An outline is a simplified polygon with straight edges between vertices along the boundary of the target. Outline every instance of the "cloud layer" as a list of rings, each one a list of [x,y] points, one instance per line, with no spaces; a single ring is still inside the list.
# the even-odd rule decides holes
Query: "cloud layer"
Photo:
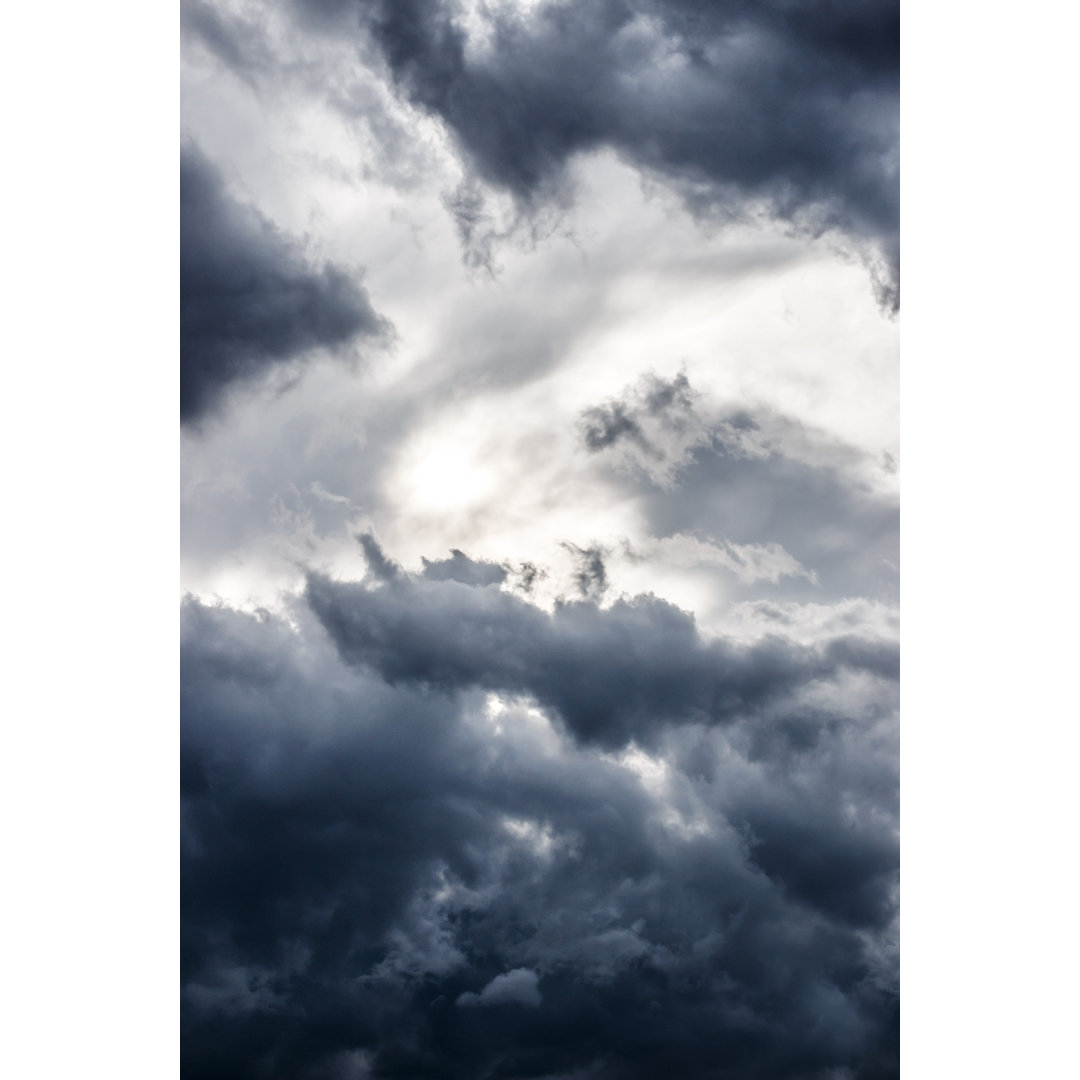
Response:
[[[182,1074],[195,1080],[655,1080],[885,1080],[898,1075],[898,436],[894,398],[898,303],[896,3],[699,0],[183,0],[181,187],[182,703]]]
[[[895,654],[889,646],[842,638],[811,651],[779,638],[754,651],[702,640],[687,615],[644,598],[605,610],[583,601],[547,616],[493,586],[429,580],[394,569],[389,560],[363,584],[311,579],[308,604],[286,621],[187,603],[183,615],[183,899],[185,1072],[199,1077],[431,1076],[761,1077],[896,1076],[896,897]]]
[[[181,225],[181,375],[180,420],[193,423],[219,405],[227,389],[236,382],[250,380],[299,359],[314,349],[339,349],[359,337],[385,334],[387,324],[376,315],[363,288],[345,271],[332,265],[312,266],[298,242],[286,236],[255,208],[237,201],[228,192],[222,175],[191,139],[182,146],[180,169]]]

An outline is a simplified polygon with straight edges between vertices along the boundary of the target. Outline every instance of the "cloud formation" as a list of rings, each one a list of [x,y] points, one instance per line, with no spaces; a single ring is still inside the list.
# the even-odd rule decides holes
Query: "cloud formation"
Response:
[[[698,642],[687,618],[642,599],[621,608],[573,604],[561,615],[532,614],[497,588],[402,574],[362,586],[316,581],[290,621],[186,602],[182,627],[183,1027],[186,1076],[248,1078],[338,1077],[348,1062],[374,1077],[593,1076],[607,1080],[642,1080],[666,1073],[692,1078],[894,1077],[897,1018],[895,940],[897,851],[893,660],[869,644],[842,640],[813,654],[776,639],[762,654]],[[437,613],[413,661],[399,659],[426,611]],[[758,678],[764,666],[779,674],[786,691],[770,695]],[[682,650],[689,659],[670,677],[660,669]],[[636,663],[648,668],[628,690],[622,680]],[[593,635],[625,650],[589,647]],[[851,685],[830,695],[831,679]]]
[[[439,116],[454,134],[468,162],[485,181],[513,193],[523,204],[536,204],[558,189],[573,155],[607,146],[676,188],[696,212],[738,218],[757,213],[777,218],[812,236],[832,229],[846,235],[869,258],[881,302],[894,309],[899,303],[898,159],[899,6],[893,0],[800,4],[783,1],[702,3],[697,0],[606,0],[591,4],[479,5],[469,9],[439,0],[375,0],[358,5],[360,20],[378,44],[395,80],[413,103]]]
[[[500,585],[507,577],[507,568],[491,562],[472,560],[461,551],[454,548],[449,559],[437,560],[430,560],[423,558],[423,577],[435,581],[454,581],[468,585]],[[371,541],[365,541],[369,546]]]
[[[312,266],[298,243],[281,232],[255,208],[236,201],[228,192],[222,175],[192,140],[182,144],[180,170],[181,224],[181,374],[180,417],[192,424],[220,405],[227,390],[236,382],[252,380],[318,349],[338,350],[358,338],[386,334],[387,324],[374,311],[365,291],[348,272],[332,265]]]
[[[667,381],[647,372],[635,385],[625,388],[619,397],[584,411],[580,423],[583,442],[588,451],[596,453],[617,448],[625,460],[664,487],[672,487],[679,469],[689,461],[695,448],[709,441],[710,436],[695,410],[695,394],[684,372]]]
[[[898,1075],[897,429],[891,412],[896,325],[874,306],[861,259],[890,308],[898,293],[896,3],[768,0],[295,0],[183,0],[185,142],[181,154],[183,506],[181,638],[182,1071],[194,1080],[655,1080],[891,1080]],[[321,362],[366,351],[370,364]]]
[[[632,741],[653,746],[663,725],[674,721],[719,724],[759,714],[768,706],[788,701],[809,683],[832,680],[849,671],[895,681],[900,666],[894,642],[842,638],[817,647],[797,647],[768,636],[752,645],[702,640],[690,615],[649,595],[619,600],[604,610],[593,599],[560,603],[551,615],[506,591],[472,588],[453,581],[429,581],[392,569],[371,536],[363,539],[381,586],[339,582],[317,573],[309,574],[305,599],[347,662],[368,667],[392,684],[412,685],[446,692],[470,687],[531,697],[553,710],[577,739],[617,749]],[[586,552],[584,594],[596,597],[594,554]]]
[[[785,578],[789,595],[795,578],[803,580],[797,591],[806,599],[841,598],[856,594],[895,595],[899,554],[899,509],[894,495],[875,490],[866,478],[869,472],[891,475],[888,467],[869,460],[867,455],[766,407],[699,407],[699,398],[684,373],[667,380],[647,374],[609,401],[585,410],[578,425],[584,451],[610,466],[616,487],[635,494],[653,539],[639,546],[623,545],[630,560],[659,556],[684,565],[726,566],[745,586]]]
[[[608,149],[677,193],[701,220],[779,222],[802,236],[832,235],[868,265],[881,306],[895,311],[899,304],[899,6],[896,0],[837,0],[827,3],[794,3],[789,0],[600,0],[590,3],[427,0],[292,0],[292,36],[353,37],[368,63],[380,56],[395,87],[411,105],[439,119],[450,132],[468,170],[466,182],[446,200],[472,261],[491,265],[491,240],[506,229],[489,224],[479,182],[513,197],[519,221],[538,223],[547,207],[565,205],[570,197],[568,167],[578,155]],[[185,6],[186,30],[243,80],[274,80],[276,72],[303,66],[305,83],[318,91],[318,73],[300,60],[272,59],[267,36],[251,12],[222,15],[196,1]],[[324,95],[347,114],[374,108],[364,93],[354,102],[336,74],[321,88]]]

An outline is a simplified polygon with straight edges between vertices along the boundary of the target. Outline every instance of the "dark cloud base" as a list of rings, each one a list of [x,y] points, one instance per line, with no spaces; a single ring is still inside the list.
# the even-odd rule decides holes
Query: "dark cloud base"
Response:
[[[180,414],[182,422],[193,423],[220,405],[227,389],[238,381],[251,380],[318,348],[337,349],[362,336],[384,334],[388,325],[374,313],[365,291],[342,269],[329,265],[317,269],[309,264],[298,245],[252,207],[237,202],[228,194],[221,174],[190,139],[182,146],[180,174],[181,218],[181,379]]]
[[[603,609],[586,599],[544,613],[500,588],[496,573],[459,552],[418,576],[404,572],[365,538],[373,575],[361,584],[312,576],[292,627],[281,620],[185,602],[182,637],[182,1074],[192,1078],[502,1077],[693,1078],[882,1078],[898,1076],[896,970],[891,945],[896,908],[895,648],[886,643],[842,637],[810,650],[776,637],[750,647],[702,639],[689,615],[651,597],[637,597]],[[628,747],[644,747],[669,762],[662,799],[616,757]],[[497,717],[489,711],[491,690],[505,703]]]

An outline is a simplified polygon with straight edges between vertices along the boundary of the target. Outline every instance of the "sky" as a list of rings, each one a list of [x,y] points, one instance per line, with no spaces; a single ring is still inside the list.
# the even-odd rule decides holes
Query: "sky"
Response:
[[[182,1074],[194,1078],[333,1080],[388,1078],[858,1080],[898,1076],[899,332],[899,10],[891,3],[498,0],[245,3],[181,4],[180,278]]]

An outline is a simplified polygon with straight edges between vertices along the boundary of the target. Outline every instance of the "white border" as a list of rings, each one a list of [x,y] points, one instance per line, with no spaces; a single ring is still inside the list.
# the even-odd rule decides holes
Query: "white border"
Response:
[[[0,1059],[6,1076],[154,1078],[178,1075],[178,691],[176,585],[178,538],[178,12],[170,4],[125,3],[13,5],[0,26],[4,159],[2,442],[5,558],[2,789],[5,1022]]]
[[[939,4],[907,0],[903,9],[903,449],[902,1066],[910,1080],[1067,1075],[1076,1068],[1072,1034],[1076,1011],[1075,862],[1075,634],[1076,369],[1075,76],[1076,11],[1068,4]]]

